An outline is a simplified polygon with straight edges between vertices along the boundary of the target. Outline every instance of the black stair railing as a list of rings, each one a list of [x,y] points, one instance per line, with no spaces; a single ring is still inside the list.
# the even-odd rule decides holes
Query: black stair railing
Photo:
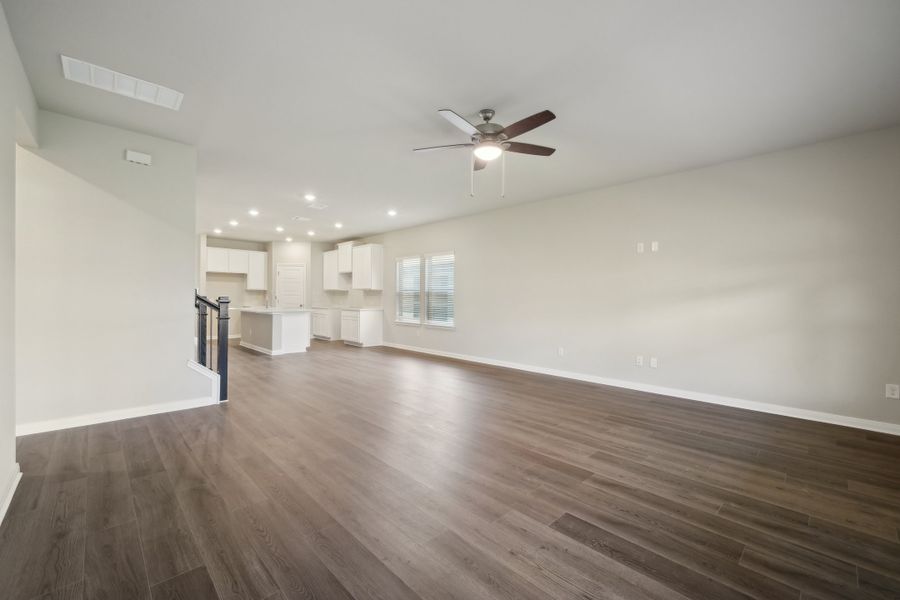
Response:
[[[228,346],[230,317],[229,312],[230,299],[226,297],[219,297],[215,303],[206,297],[199,295],[195,289],[195,307],[197,311],[197,335],[198,341],[197,362],[218,373],[220,377],[219,400],[224,401],[228,399]],[[208,349],[209,342],[208,335],[208,324],[213,318],[215,312],[217,330],[216,359],[214,363]]]

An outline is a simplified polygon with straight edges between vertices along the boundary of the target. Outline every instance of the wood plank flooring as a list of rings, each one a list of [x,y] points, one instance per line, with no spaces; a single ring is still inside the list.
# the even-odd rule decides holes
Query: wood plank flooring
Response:
[[[316,342],[309,354],[270,358],[235,347],[232,353],[232,400],[229,404],[18,438],[18,458],[25,474],[0,532],[0,597],[10,600],[161,599],[380,599],[389,600],[568,599],[870,599],[900,598],[900,438],[879,434],[379,348],[360,349]]]

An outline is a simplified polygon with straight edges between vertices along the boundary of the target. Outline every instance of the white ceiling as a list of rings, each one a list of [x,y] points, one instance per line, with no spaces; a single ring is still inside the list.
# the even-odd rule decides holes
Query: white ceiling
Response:
[[[900,3],[896,0],[828,0],[484,1],[360,0],[336,2],[185,0],[120,1],[96,0],[2,0],[19,51],[41,107],[197,145],[200,232],[222,227],[228,237],[262,240],[280,239],[273,229],[279,223],[300,240],[313,228],[319,240],[353,237],[700,166],[900,122]],[[413,155],[412,147],[466,141],[466,137],[437,115],[437,108],[451,108],[472,119],[481,107],[492,107],[503,125],[547,108],[559,118],[520,139],[559,148],[552,158],[510,155],[507,164],[507,198],[499,198],[499,164],[476,175],[477,198],[468,197],[468,156],[465,150]],[[185,92],[181,111],[174,112],[63,80],[58,56],[62,53]],[[308,210],[301,195],[314,191],[327,210]],[[293,215],[311,218],[306,224],[291,221]],[[230,217],[241,221],[237,229],[226,226]],[[251,206],[261,211],[259,218],[246,215]],[[400,212],[393,220],[385,214],[390,207]]]

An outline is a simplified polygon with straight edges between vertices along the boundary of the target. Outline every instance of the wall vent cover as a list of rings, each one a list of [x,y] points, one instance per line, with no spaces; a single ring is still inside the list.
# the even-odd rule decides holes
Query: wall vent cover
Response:
[[[130,98],[173,110],[179,110],[183,99],[184,94],[173,89],[67,56],[61,55],[62,64],[64,77],[69,80]]]

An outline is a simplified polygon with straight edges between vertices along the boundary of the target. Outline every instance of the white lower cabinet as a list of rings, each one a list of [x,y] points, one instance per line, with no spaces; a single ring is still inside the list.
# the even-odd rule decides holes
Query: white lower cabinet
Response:
[[[382,345],[383,339],[383,311],[379,309],[343,309],[341,313],[341,339],[347,344],[365,347]]]
[[[314,308],[311,315],[312,321],[312,336],[319,339],[328,340],[341,340],[341,309]]]

